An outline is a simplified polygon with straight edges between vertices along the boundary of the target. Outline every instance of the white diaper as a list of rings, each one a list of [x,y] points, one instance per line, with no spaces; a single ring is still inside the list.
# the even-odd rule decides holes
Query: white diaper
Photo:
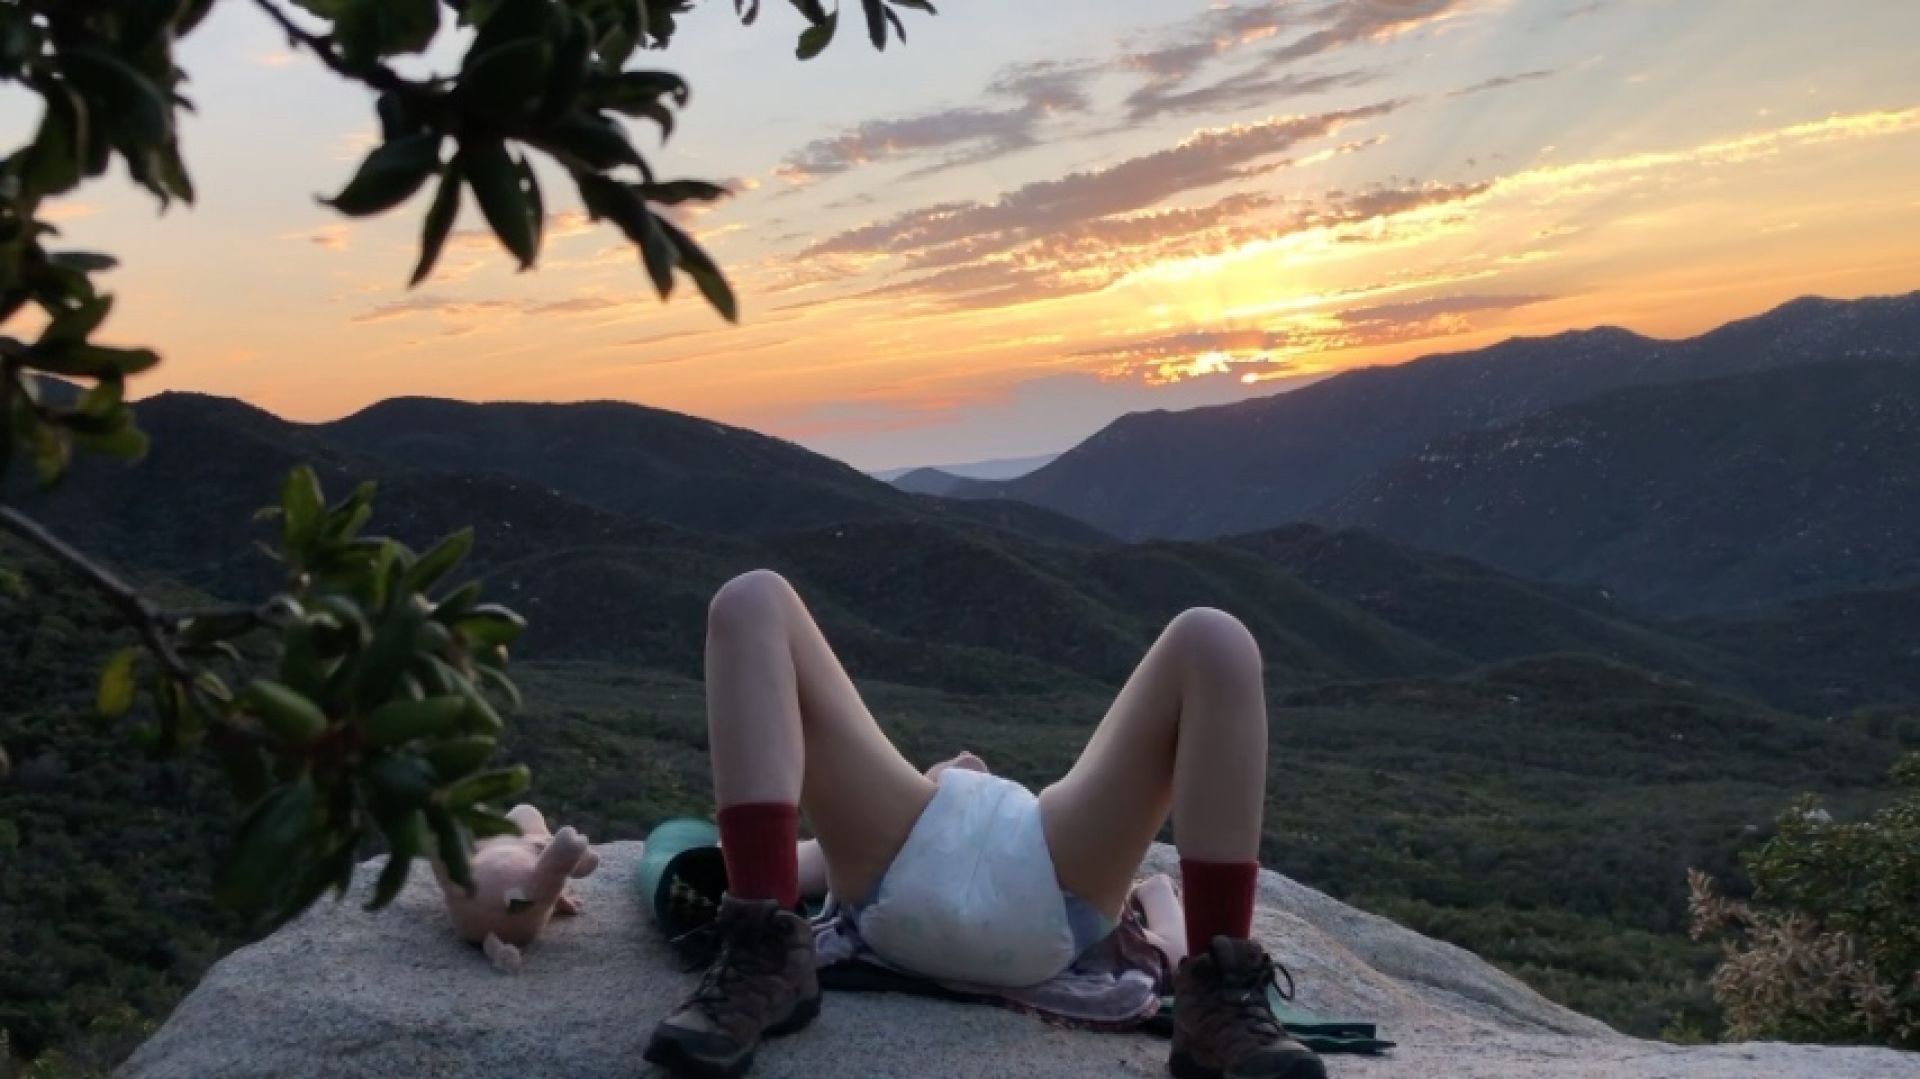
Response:
[[[1019,783],[985,773],[953,768],[941,774],[939,787],[882,880],[876,898],[857,913],[857,929],[873,951],[893,964],[930,977],[996,987],[1022,987],[1042,983],[1061,973],[1079,954],[1045,838],[1037,798]]]

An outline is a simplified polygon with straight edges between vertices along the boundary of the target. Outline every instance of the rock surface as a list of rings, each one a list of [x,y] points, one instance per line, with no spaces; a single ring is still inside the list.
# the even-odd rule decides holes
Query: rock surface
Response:
[[[680,972],[637,902],[629,882],[640,843],[603,844],[600,873],[577,884],[588,910],[577,918],[556,919],[517,977],[499,974],[451,933],[434,883],[422,868],[389,911],[369,915],[355,902],[322,905],[275,935],[223,959],[121,1072],[129,1079],[249,1077],[512,1076],[521,1079],[648,1075],[640,1054],[654,1020],[669,1009],[697,976]],[[1632,1039],[1547,1001],[1471,954],[1354,909],[1275,874],[1263,872],[1256,932],[1296,975],[1302,1005],[1320,1012],[1372,1018],[1401,1048],[1381,1058],[1330,1057],[1333,1077],[1753,1077],[1920,1077],[1920,1054],[1765,1043],[1684,1048]],[[1003,1010],[889,995],[834,994],[811,1028],[763,1048],[755,1076],[1164,1076],[1167,1045],[1154,1037],[1067,1031]],[[1148,858],[1149,869],[1174,869],[1172,851],[1161,846]]]

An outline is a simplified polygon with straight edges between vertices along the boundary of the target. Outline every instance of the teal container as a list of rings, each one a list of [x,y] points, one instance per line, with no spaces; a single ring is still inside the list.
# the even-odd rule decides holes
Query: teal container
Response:
[[[642,857],[634,871],[634,883],[639,899],[651,911],[661,931],[670,938],[679,937],[713,921],[726,888],[726,872],[716,825],[707,820],[683,818],[662,822],[647,835]]]

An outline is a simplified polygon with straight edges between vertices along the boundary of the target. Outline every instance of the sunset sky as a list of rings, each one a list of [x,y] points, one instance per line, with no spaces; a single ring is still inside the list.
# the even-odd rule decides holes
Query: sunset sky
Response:
[[[70,241],[120,253],[119,306],[104,340],[156,345],[167,360],[138,390],[191,389],[241,397],[292,419],[331,419],[395,394],[530,400],[628,399],[765,430],[868,468],[1057,452],[1127,411],[1195,406],[1281,391],[1332,371],[1599,323],[1682,336],[1806,293],[1853,296],[1920,289],[1920,3],[1903,0],[1359,0],[1206,5],[1155,0],[945,0],[936,19],[907,14],[910,43],[876,55],[855,32],[809,64],[791,56],[799,18],[774,0],[755,27],[740,28],[725,0],[706,0],[669,52],[639,59],[687,75],[694,99],[667,147],[649,125],[638,136],[663,174],[725,180],[738,196],[689,222],[728,270],[743,303],[741,325],[727,326],[686,285],[663,307],[615,232],[583,222],[558,175],[545,184],[555,221],[538,271],[517,276],[470,206],[438,275],[418,290],[405,289],[427,195],[377,222],[345,223],[313,200],[340,187],[375,132],[369,95],[326,75],[246,4],[228,2],[182,49],[200,111],[183,133],[202,201],[164,215],[116,175],[56,209]],[[0,113],[0,134],[16,139],[34,118],[16,97]]]

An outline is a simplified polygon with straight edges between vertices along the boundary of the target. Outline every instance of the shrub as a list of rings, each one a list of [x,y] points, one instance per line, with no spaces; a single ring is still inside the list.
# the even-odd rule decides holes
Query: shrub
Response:
[[[1894,802],[1862,822],[1835,822],[1811,795],[1799,799],[1778,821],[1776,835],[1744,860],[1753,885],[1751,900],[1728,899],[1706,873],[1689,871],[1691,928],[1696,939],[1721,935],[1725,955],[1711,982],[1732,1037],[1827,1042],[1869,1042],[1920,1050],[1920,754],[1909,754],[1896,764],[1892,776],[1902,792]]]

